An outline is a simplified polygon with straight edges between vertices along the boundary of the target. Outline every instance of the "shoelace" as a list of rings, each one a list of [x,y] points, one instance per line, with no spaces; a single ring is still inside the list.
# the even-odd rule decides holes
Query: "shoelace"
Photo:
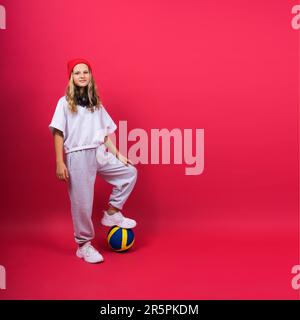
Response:
[[[106,215],[108,219],[115,219],[113,220],[117,219],[119,222],[123,220],[124,218],[124,217],[121,212],[118,212],[112,215],[113,216],[109,215],[106,211]]]
[[[87,256],[90,256],[91,252],[95,252],[96,251],[92,245],[90,244],[88,245],[84,248],[84,249]]]

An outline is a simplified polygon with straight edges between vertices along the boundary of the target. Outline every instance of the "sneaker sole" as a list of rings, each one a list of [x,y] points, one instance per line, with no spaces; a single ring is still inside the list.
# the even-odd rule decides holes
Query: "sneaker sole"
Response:
[[[101,221],[101,224],[105,226],[110,227],[116,226],[126,229],[131,229],[135,227],[136,227],[137,224],[133,225],[135,226],[128,227],[128,226],[126,227],[119,223],[120,224],[108,223]]]
[[[102,260],[97,261],[93,262],[85,260],[84,258],[85,257],[80,254],[76,252],[76,256],[81,259],[82,259],[87,262],[93,264],[99,263],[104,261],[104,258],[102,258]]]

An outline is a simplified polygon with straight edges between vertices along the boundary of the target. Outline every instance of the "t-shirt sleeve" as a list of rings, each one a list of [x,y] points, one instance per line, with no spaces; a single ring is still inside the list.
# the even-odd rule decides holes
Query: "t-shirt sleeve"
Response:
[[[49,123],[49,128],[52,134],[54,133],[54,129],[57,129],[63,132],[64,137],[65,136],[66,120],[66,116],[63,103],[62,100],[59,100],[57,105],[53,116],[50,125]]]
[[[109,135],[114,132],[117,128],[117,126],[113,120],[108,113],[104,106],[102,104],[102,110],[103,122],[105,126],[105,134],[108,135]]]

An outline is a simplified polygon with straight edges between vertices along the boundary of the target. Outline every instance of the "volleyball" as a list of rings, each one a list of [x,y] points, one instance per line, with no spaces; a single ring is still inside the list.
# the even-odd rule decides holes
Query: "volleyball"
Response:
[[[110,247],[115,251],[120,252],[125,251],[132,247],[132,246],[134,242],[134,234],[132,230],[133,229],[127,229],[116,226],[113,226],[109,231],[107,235],[107,240]]]

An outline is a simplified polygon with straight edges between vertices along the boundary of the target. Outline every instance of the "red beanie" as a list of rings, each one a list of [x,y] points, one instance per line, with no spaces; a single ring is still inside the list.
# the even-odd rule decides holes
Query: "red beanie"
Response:
[[[92,69],[90,63],[85,59],[79,58],[75,58],[77,59],[70,60],[67,65],[68,73],[68,77],[70,78],[72,72],[74,67],[75,67],[75,65],[82,63],[87,65],[89,68],[91,73]]]

